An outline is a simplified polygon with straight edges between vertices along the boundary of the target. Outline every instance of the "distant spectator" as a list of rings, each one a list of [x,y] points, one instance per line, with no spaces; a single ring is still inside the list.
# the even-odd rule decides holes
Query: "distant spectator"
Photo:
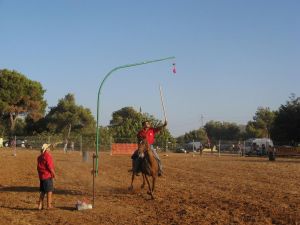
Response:
[[[276,149],[274,147],[270,147],[268,152],[269,160],[270,161],[275,161],[275,159]]]
[[[68,144],[68,140],[66,138],[65,142],[64,147],[65,148],[63,149],[65,154],[67,152]]]
[[[256,143],[253,143],[252,148],[253,152],[257,155],[259,155],[259,151],[258,147]]]
[[[204,147],[203,145],[200,145],[199,149],[200,155],[201,156],[202,156]]]
[[[16,143],[15,139],[12,139],[11,142],[11,146],[12,148],[16,147]]]
[[[242,156],[243,155],[241,143],[239,142],[238,141],[237,150],[239,155]]]
[[[262,144],[261,154],[264,155],[266,155],[266,148],[265,144]]]

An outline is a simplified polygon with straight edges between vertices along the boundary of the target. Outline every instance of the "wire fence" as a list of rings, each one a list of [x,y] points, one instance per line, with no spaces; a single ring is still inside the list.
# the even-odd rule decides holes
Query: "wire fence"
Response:
[[[249,139],[247,140],[216,140],[211,143],[207,143],[203,144],[199,142],[195,141],[190,142],[185,144],[178,145],[175,150],[175,152],[188,153],[195,153],[199,152],[201,154],[207,154],[220,155],[218,156],[225,155],[248,156],[267,156],[274,146],[272,142],[268,139]]]
[[[169,152],[186,153],[213,154],[222,155],[229,154],[239,156],[263,156],[267,155],[271,147],[274,147],[272,142],[265,141],[268,139],[261,139],[259,142],[256,138],[256,141],[252,140],[230,140],[232,141],[222,140],[214,141],[210,144],[204,144],[199,141],[193,141],[186,143],[169,142],[167,139],[160,142],[155,142],[153,146],[158,152]],[[96,139],[95,135],[72,135],[68,139],[62,135],[37,135],[35,136],[17,136],[0,138],[0,147],[12,147],[26,149],[40,149],[44,143],[48,143],[52,144],[54,149],[66,151],[95,151],[96,147]],[[137,143],[136,138],[124,138],[99,138],[99,150],[109,152],[112,150],[112,144],[119,143]]]
[[[46,143],[52,144],[53,148],[58,150],[71,151],[94,151],[96,145],[94,136],[89,135],[83,136],[85,135],[70,136],[68,139],[60,135],[44,135],[42,136],[18,136],[8,137],[0,139],[0,147],[12,147],[28,149],[40,149],[43,144]],[[103,143],[100,147],[106,151],[110,149],[110,144]]]

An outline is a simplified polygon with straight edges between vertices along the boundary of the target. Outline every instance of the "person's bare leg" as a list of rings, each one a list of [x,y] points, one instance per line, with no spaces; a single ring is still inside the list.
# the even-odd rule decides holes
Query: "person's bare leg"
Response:
[[[48,192],[47,195],[47,207],[48,209],[52,209],[53,208],[52,203],[52,192]]]
[[[40,195],[38,203],[38,209],[41,210],[43,209],[43,202],[45,194],[46,193],[41,192]]]

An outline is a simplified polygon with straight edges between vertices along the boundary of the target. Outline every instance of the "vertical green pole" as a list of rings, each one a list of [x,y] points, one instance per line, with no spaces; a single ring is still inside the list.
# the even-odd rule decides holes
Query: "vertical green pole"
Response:
[[[109,72],[104,78],[102,81],[98,91],[97,104],[97,113],[96,132],[96,163],[95,167],[96,171],[95,170],[96,177],[98,174],[98,168],[99,162],[98,164],[99,154],[99,148],[100,144],[99,137],[99,116],[100,96],[103,85],[106,80],[114,71],[125,68],[130,67],[142,65],[152,63],[158,62],[166,60],[175,59],[175,57],[168,57],[166,58],[158,59],[156,60],[146,61],[138,63],[130,64],[125,65],[116,67]]]

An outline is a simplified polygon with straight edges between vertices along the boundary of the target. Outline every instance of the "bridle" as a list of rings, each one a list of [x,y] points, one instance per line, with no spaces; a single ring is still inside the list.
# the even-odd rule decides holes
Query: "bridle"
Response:
[[[145,154],[145,151],[147,151],[148,144],[146,140],[147,139],[141,139],[140,141],[139,139],[138,146],[138,154],[139,158],[144,158]]]

